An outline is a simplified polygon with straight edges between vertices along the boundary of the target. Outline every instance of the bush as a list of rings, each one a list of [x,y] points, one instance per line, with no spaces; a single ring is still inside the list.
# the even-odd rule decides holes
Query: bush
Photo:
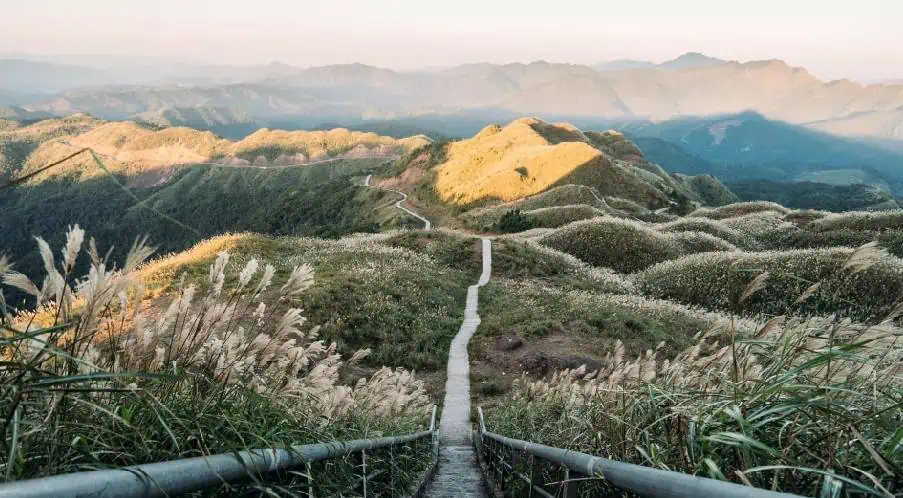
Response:
[[[520,232],[528,230],[536,227],[536,223],[534,219],[521,213],[520,209],[514,209],[516,210],[507,211],[500,219],[495,227],[497,231],[505,233]]]
[[[903,229],[903,210],[871,212],[864,211],[833,214],[814,221],[807,226],[808,230],[821,232],[845,229],[854,230],[898,230]]]
[[[723,240],[740,248],[750,250],[758,248],[758,245],[753,237],[738,230],[729,227],[721,222],[702,218],[683,218],[676,221],[660,225],[656,227],[663,232],[699,232],[706,233]]]
[[[533,220],[535,227],[546,228],[557,228],[572,222],[583,220],[605,215],[605,212],[588,205],[570,205],[536,209],[523,213]]]
[[[583,289],[610,294],[629,294],[633,292],[633,284],[627,279],[608,269],[594,267],[570,255],[542,245],[533,240],[521,240],[510,237],[496,239],[492,247],[493,263],[493,278],[538,278],[562,287]]]
[[[716,220],[769,211],[784,215],[790,212],[790,210],[774,202],[760,201],[754,201],[752,202],[743,202],[731,204],[715,208],[700,208],[687,215],[690,217],[702,217]]]
[[[794,224],[784,221],[782,214],[769,210],[721,220],[722,225],[735,230],[751,238],[762,248],[774,248],[790,233],[798,229]]]
[[[536,280],[495,279],[480,291],[480,306],[482,319],[480,333],[482,337],[493,337],[514,333],[527,339],[544,336],[552,330],[578,338],[587,348],[582,354],[611,349],[617,341],[622,341],[630,354],[639,354],[665,341],[664,356],[673,357],[693,341],[693,335],[715,328],[723,329],[729,325],[729,319],[724,315],[706,312],[665,301],[630,295],[614,295],[592,290],[569,289]]]
[[[573,223],[539,239],[542,244],[572,255],[590,264],[611,268],[619,272],[628,273],[639,271],[660,262],[682,256],[683,248],[673,238],[652,229],[643,224],[609,217],[594,219]]]
[[[732,244],[710,234],[701,232],[679,232],[670,235],[681,246],[686,254],[691,254],[709,252],[734,251],[739,249]]]
[[[790,312],[804,314],[837,314],[856,319],[865,320],[880,316],[893,306],[903,294],[903,261],[893,256],[878,254],[867,268],[857,272],[855,267],[844,269],[844,265],[869,253],[862,250],[837,248],[830,249],[751,253],[715,253],[692,255],[657,265],[638,275],[636,282],[642,292],[649,295],[707,308],[735,311],[751,314],[763,313],[775,315]],[[763,272],[768,272],[768,276],[761,290],[742,302],[740,298],[752,281]],[[820,283],[807,299],[797,303],[796,299],[815,283]]]

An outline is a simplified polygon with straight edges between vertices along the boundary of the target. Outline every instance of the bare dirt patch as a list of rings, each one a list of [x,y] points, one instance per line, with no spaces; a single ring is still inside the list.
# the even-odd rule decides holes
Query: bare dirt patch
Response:
[[[524,374],[531,378],[540,378],[563,369],[575,369],[585,365],[587,372],[597,370],[605,366],[603,357],[593,346],[588,339],[562,333],[556,333],[545,337],[526,339],[515,334],[493,337],[482,337],[478,339],[479,344],[475,345],[471,365],[472,396],[476,404],[492,405],[492,399],[509,391],[513,382]]]

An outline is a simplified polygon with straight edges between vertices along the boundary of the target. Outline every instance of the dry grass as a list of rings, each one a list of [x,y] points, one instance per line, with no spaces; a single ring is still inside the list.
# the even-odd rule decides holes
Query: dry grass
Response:
[[[539,193],[559,184],[575,180],[596,183],[601,181],[600,168],[608,162],[600,151],[585,143],[579,142],[564,142],[553,144],[539,133],[525,120],[517,120],[493,134],[485,133],[471,139],[450,144],[446,162],[439,168],[436,187],[442,200],[457,205],[467,205],[486,200],[513,201]]]
[[[31,130],[32,134],[40,132],[44,138],[43,142],[27,159],[25,173],[66,156],[79,148],[90,148],[102,155],[109,170],[117,172],[134,173],[174,166],[221,162],[234,166],[285,166],[302,165],[328,158],[350,158],[391,157],[429,142],[423,137],[415,137],[399,140],[370,133],[353,132],[343,129],[308,132],[292,132],[263,129],[238,142],[219,139],[213,133],[178,127],[155,130],[130,122],[107,122],[91,121],[83,126],[61,123],[57,126],[45,125],[39,130]],[[57,168],[42,175],[38,179],[61,174],[74,174],[83,178],[105,174],[93,166],[91,158],[79,157],[67,163],[64,168]],[[12,133],[22,134],[26,128]],[[65,138],[58,140],[50,140],[58,136]]]
[[[661,169],[633,153],[619,155],[628,160],[614,159],[617,154],[609,158],[609,153],[627,146],[608,144],[608,138],[592,139],[571,125],[545,123],[537,119],[525,118],[514,121],[505,127],[487,127],[473,138],[450,144],[446,162],[440,166],[436,182],[436,189],[442,201],[460,206],[470,206],[481,203],[501,201],[508,202],[518,200],[564,184],[580,184],[594,186],[603,194],[625,197],[647,206],[658,208],[670,205],[670,193],[684,189]],[[691,192],[683,193],[692,196]]]

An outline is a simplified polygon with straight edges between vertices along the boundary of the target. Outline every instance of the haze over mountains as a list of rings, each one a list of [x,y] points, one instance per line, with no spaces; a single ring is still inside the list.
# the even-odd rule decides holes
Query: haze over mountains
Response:
[[[566,118],[621,119],[658,121],[686,116],[707,116],[754,111],[768,118],[844,136],[903,139],[903,84],[862,84],[846,80],[823,82],[802,68],[793,67],[780,60],[735,62],[689,53],[660,65],[641,61],[619,61],[595,67],[539,61],[526,64],[467,64],[435,71],[401,72],[359,64],[332,65],[302,69],[280,64],[246,67],[199,65],[175,65],[144,67],[98,68],[9,59],[0,61],[0,92],[11,95],[2,99],[31,111],[61,114],[85,112],[107,119],[125,119],[141,114],[200,108],[223,108],[262,125],[291,124],[306,126],[327,120],[369,120],[452,115],[499,121],[523,115],[539,115],[544,118]]]

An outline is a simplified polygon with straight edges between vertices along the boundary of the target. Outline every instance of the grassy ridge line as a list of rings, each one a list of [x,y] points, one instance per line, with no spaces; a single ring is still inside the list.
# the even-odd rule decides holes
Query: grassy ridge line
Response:
[[[401,222],[394,208],[383,207],[388,195],[378,191],[366,191],[350,184],[347,178],[372,168],[379,161],[356,159],[296,168],[253,169],[199,166],[175,170],[164,184],[141,186],[145,176],[112,175],[104,174],[80,181],[58,176],[41,182],[33,182],[5,191],[0,198],[0,209],[8,215],[0,218],[0,232],[8,236],[5,248],[22,272],[35,273],[43,266],[33,248],[32,235],[44,236],[52,244],[62,244],[61,235],[69,225],[79,224],[115,247],[112,257],[118,261],[138,235],[147,235],[158,243],[163,253],[183,250],[207,237],[230,231],[250,231],[280,235],[296,234],[336,237],[356,232],[370,232],[398,226]],[[144,204],[180,222],[187,221],[201,235],[185,229],[143,208],[136,208],[136,201],[116,184],[123,185]],[[22,295],[8,293],[9,303],[19,306]],[[256,209],[246,209],[252,199]],[[92,163],[92,169],[101,170]]]

